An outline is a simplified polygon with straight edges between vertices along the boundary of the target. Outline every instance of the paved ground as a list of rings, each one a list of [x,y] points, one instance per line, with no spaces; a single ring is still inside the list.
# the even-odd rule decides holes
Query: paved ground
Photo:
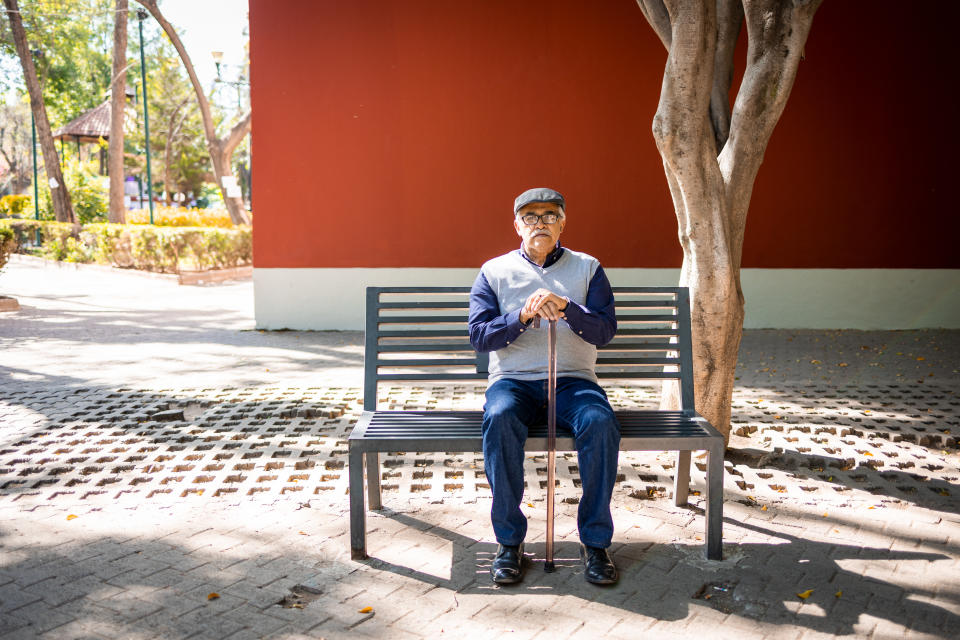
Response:
[[[250,282],[184,288],[160,279],[17,260],[0,275],[0,292],[17,297],[24,309],[0,316],[0,638],[52,638],[396,638],[793,637],[954,638],[960,636],[960,332],[825,332],[751,331],[745,335],[734,403],[735,431],[726,460],[725,560],[702,559],[703,513],[699,496],[680,509],[669,500],[672,459],[668,454],[622,454],[614,508],[617,530],[613,551],[623,578],[615,588],[587,586],[576,560],[576,458],[560,458],[557,573],[542,572],[544,504],[537,479],[545,474],[541,458],[527,460],[530,529],[528,578],[515,588],[494,588],[486,573],[495,548],[487,519],[489,500],[479,455],[386,455],[383,470],[386,509],[367,518],[370,561],[352,562],[348,552],[345,438],[360,412],[361,334],[354,332],[254,332]],[[480,406],[482,387],[399,387],[381,390],[381,400],[395,406]],[[617,388],[610,393],[616,405],[633,406],[656,402],[651,388]]]

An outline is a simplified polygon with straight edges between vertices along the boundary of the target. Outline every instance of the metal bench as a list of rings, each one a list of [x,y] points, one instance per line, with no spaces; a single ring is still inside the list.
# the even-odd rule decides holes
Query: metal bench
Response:
[[[377,411],[377,383],[486,380],[488,356],[471,349],[467,324],[469,287],[367,287],[366,304],[364,411],[349,437],[349,475],[351,558],[366,559],[364,487],[364,458],[370,509],[381,509],[379,452],[482,452],[482,411]],[[596,373],[599,379],[646,380],[679,379],[682,410],[616,410],[621,429],[620,451],[678,451],[674,480],[674,499],[676,506],[687,503],[691,451],[707,450],[706,558],[719,560],[722,556],[723,436],[694,410],[689,294],[686,287],[615,287],[618,331],[611,343],[599,349]],[[546,425],[530,428],[525,447],[527,451],[546,451]],[[575,451],[572,435],[557,430],[557,451]]]

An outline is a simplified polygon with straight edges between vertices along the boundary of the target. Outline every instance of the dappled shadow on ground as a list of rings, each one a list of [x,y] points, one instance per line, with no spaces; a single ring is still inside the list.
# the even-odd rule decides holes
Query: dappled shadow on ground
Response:
[[[233,310],[182,308],[121,310],[105,307],[98,309],[92,304],[90,309],[38,309],[25,306],[11,322],[6,323],[0,340],[21,341],[39,339],[53,339],[106,345],[126,345],[144,343],[168,343],[177,345],[214,342],[226,346],[259,347],[291,349],[313,355],[334,354],[345,365],[362,364],[362,354],[346,348],[362,346],[362,331],[256,331],[248,323],[248,314]]]
[[[597,587],[584,582],[577,543],[558,541],[555,553],[557,573],[546,574],[543,570],[544,543],[525,545],[526,575],[521,584],[499,587],[490,583],[489,568],[496,551],[496,543],[483,542],[413,517],[387,509],[382,512],[385,517],[452,543],[449,577],[441,577],[418,570],[418,566],[372,557],[363,562],[372,567],[463,593],[482,593],[504,598],[515,594],[572,595],[666,622],[688,618],[693,609],[704,607],[770,624],[797,626],[825,633],[853,636],[861,615],[867,614],[922,633],[941,635],[945,630],[960,628],[960,617],[944,607],[918,599],[948,598],[953,609],[960,603],[960,593],[945,592],[932,584],[927,588],[906,587],[843,568],[844,560],[899,563],[954,562],[944,553],[904,551],[804,540],[775,528],[767,528],[726,518],[724,522],[776,539],[771,543],[725,544],[725,561],[715,562],[703,560],[701,547],[633,542],[611,547],[620,572],[620,581],[614,587]],[[796,594],[811,589],[804,599]]]

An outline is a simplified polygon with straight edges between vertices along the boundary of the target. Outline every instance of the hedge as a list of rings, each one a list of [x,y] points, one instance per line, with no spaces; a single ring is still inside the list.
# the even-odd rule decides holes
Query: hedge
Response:
[[[252,263],[252,237],[250,228],[162,227],[100,223],[82,225],[24,219],[0,219],[0,230],[9,228],[14,234],[16,251],[23,253],[32,252],[50,259],[69,262],[113,264],[118,267],[152,271],[177,273],[183,269],[195,269],[202,270],[233,267]],[[40,246],[29,251],[38,230],[40,238]]]
[[[0,227],[0,270],[2,270],[9,258],[9,255],[14,252],[16,246],[14,233],[11,229],[4,227]]]

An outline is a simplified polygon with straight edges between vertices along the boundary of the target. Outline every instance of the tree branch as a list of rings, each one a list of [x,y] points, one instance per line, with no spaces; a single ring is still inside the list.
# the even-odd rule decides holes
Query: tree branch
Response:
[[[208,142],[212,143],[217,140],[216,132],[213,123],[213,119],[209,103],[203,89],[190,58],[179,36],[174,28],[166,19],[158,7],[156,0],[137,0],[138,3],[145,7],[159,24],[174,46],[178,53],[196,94],[197,100],[201,111],[203,124]]]
[[[741,0],[717,0],[717,42],[714,60],[714,71],[710,110],[710,114],[716,145],[717,156],[721,152],[728,138],[731,115],[729,93],[734,73],[734,55],[744,15]]]
[[[742,0],[749,39],[747,66],[731,116],[729,138],[719,157],[720,166],[731,200],[733,258],[739,270],[744,227],[753,185],[769,140],[789,98],[814,15],[822,0]]]
[[[225,159],[228,163],[235,149],[243,139],[251,130],[251,112],[247,110],[247,113],[235,124],[227,135],[223,140],[221,149]]]
[[[668,51],[670,50],[672,35],[671,19],[663,0],[637,0],[640,9],[650,25]]]

